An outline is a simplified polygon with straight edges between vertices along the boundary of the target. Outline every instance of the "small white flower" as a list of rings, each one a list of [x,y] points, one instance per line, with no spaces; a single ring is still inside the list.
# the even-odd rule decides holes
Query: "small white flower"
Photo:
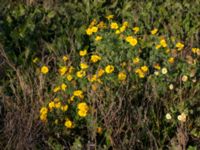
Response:
[[[156,71],[153,73],[157,76],[160,74],[158,73],[160,72]]]
[[[184,113],[180,113],[182,114],[178,115],[177,119],[182,122],[185,122],[186,120],[186,114]]]
[[[170,114],[168,113],[167,112],[166,116],[165,116],[167,120],[171,120],[172,118]]]
[[[162,74],[167,74],[168,71],[167,68],[162,68]]]
[[[169,87],[170,90],[173,90],[174,88],[173,84],[170,84]]]
[[[194,79],[191,81],[195,83],[196,81],[196,79]]]
[[[182,77],[182,81],[185,82],[188,80],[188,76],[184,75]]]

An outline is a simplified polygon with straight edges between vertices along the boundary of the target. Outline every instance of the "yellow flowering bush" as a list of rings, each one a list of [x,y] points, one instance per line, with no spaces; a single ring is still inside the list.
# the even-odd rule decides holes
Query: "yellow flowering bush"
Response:
[[[0,25],[0,64],[1,69],[0,104],[0,141],[0,145],[6,149],[70,149],[74,150],[89,149],[105,150],[110,149],[142,149],[186,149],[190,150],[199,149],[200,141],[200,110],[199,106],[200,90],[200,65],[199,60],[200,52],[199,37],[200,17],[199,0],[191,1],[176,1],[172,0],[160,1],[151,1],[115,0],[111,1],[101,0],[66,1],[60,0],[43,1],[39,0],[19,0],[15,1],[2,1],[0,6],[1,10]]]
[[[184,92],[190,92],[191,88],[199,86],[199,48],[191,48],[187,49],[184,43],[179,40],[165,36],[160,33],[158,28],[153,27],[152,29],[147,31],[139,26],[126,21],[121,23],[113,21],[113,16],[107,16],[105,20],[101,21],[93,20],[85,31],[89,39],[90,45],[86,45],[82,50],[78,50],[70,55],[61,56],[57,61],[57,68],[48,72],[48,68],[44,65],[41,69],[42,76],[48,76],[47,72],[56,76],[50,83],[51,87],[48,102],[40,109],[40,120],[51,127],[54,131],[63,131],[69,136],[75,131],[79,131],[81,136],[87,136],[84,130],[87,130],[95,138],[101,135],[101,139],[105,139],[109,141],[108,137],[113,140],[118,137],[114,133],[122,134],[122,131],[116,131],[120,128],[125,129],[129,128],[129,123],[123,120],[132,118],[131,124],[136,123],[138,118],[130,115],[133,110],[136,116],[140,111],[138,107],[144,105],[153,104],[146,111],[150,112],[146,114],[150,119],[147,124],[152,126],[155,132],[159,132],[163,137],[162,141],[169,141],[170,140],[165,134],[176,132],[175,127],[186,122],[190,114],[191,101],[196,101],[193,97]],[[161,104],[163,110],[160,112],[155,107],[157,103]],[[137,127],[133,125],[132,129],[136,130]],[[120,119],[125,125],[121,126]],[[159,122],[159,129],[155,122]],[[156,118],[157,113],[162,114]],[[163,134],[158,130],[164,130]]]

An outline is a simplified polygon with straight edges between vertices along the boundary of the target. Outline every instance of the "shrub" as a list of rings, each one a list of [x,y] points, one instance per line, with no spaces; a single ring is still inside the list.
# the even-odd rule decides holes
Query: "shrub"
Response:
[[[90,40],[90,45],[77,52],[62,56],[57,61],[56,69],[49,66],[50,72],[45,77],[53,77],[49,80],[51,88],[49,91],[49,97],[45,106],[40,109],[40,119],[48,126],[50,131],[63,136],[73,141],[77,138],[81,138],[82,144],[92,141],[100,147],[128,148],[132,147],[134,149],[138,148],[145,149],[148,144],[155,148],[166,148],[166,146],[186,147],[189,136],[195,128],[199,128],[195,121],[199,122],[195,114],[198,110],[193,108],[197,101],[199,94],[194,91],[199,91],[199,64],[200,48],[187,48],[183,42],[172,37],[168,37],[161,34],[157,28],[147,31],[126,21],[121,24],[113,20],[113,15],[109,15],[102,21],[98,21],[94,19],[86,30]],[[41,70],[38,75],[45,72]]]
[[[107,149],[111,147],[115,149],[169,149],[183,147],[187,144],[189,150],[199,144],[199,120],[198,116],[199,110],[198,94],[199,88],[199,14],[199,0],[191,2],[186,0],[180,2],[172,0],[162,1],[132,1],[128,0],[120,1],[116,0],[112,1],[95,0],[67,1],[61,0],[40,2],[27,0],[25,4],[19,0],[12,3],[8,1],[2,2],[0,8],[0,54],[1,68],[0,107],[2,111],[0,138],[0,145],[6,149],[42,149],[46,147],[53,149],[69,148],[74,149],[86,149],[86,145],[100,149]],[[73,103],[68,101],[74,94],[74,90],[79,90],[80,97],[75,96]],[[45,122],[38,121],[39,108],[43,106],[41,119]],[[84,109],[78,109],[77,104],[85,102]],[[106,20],[103,14],[109,15]],[[114,14],[115,22],[110,14]],[[49,105],[56,108],[50,110]]]

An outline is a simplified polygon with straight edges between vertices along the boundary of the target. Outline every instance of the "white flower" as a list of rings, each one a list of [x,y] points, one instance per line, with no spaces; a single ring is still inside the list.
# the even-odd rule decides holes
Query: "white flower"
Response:
[[[188,76],[184,75],[182,77],[182,81],[185,82],[188,80]]]
[[[156,71],[153,73],[157,76],[160,74],[158,73],[160,72]]]
[[[166,116],[165,116],[167,120],[168,120],[172,119],[171,115],[168,113],[167,112]]]
[[[162,74],[167,74],[168,71],[167,68],[162,68]]]
[[[170,84],[169,87],[170,90],[173,90],[174,88],[173,84]]]
[[[186,120],[186,114],[184,113],[180,113],[182,114],[178,115],[177,119],[182,122],[185,122]]]
[[[196,81],[196,79],[194,79],[191,81],[195,83]]]

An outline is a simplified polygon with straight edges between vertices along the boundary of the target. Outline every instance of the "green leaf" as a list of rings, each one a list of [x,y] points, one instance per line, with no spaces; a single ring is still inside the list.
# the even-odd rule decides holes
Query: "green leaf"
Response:
[[[55,17],[56,13],[55,11],[50,11],[47,16],[50,20],[51,19]]]

